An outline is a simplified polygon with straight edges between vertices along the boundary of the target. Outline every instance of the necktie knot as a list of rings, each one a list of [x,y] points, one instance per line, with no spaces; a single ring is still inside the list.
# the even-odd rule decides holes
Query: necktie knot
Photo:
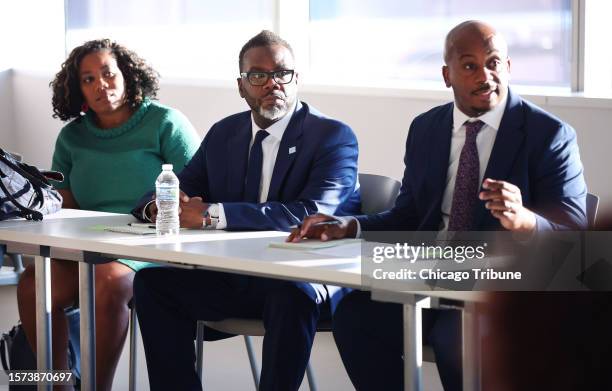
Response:
[[[485,124],[483,121],[477,120],[478,121],[471,122],[467,122],[465,123],[466,131],[466,140],[468,140],[475,139],[478,133]]]
[[[254,143],[254,144],[259,143],[261,143],[269,134],[266,130],[260,129],[262,130],[258,130],[255,136]]]

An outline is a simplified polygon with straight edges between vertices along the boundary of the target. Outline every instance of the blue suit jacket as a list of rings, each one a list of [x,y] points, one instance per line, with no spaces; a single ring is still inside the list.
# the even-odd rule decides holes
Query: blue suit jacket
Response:
[[[247,111],[230,116],[213,125],[190,162],[178,175],[181,189],[189,196],[201,196],[206,203],[223,203],[228,230],[289,230],[290,226],[299,223],[308,215],[320,212],[328,214],[351,215],[359,213],[361,206],[357,173],[358,155],[358,142],[350,127],[338,121],[325,117],[305,103],[300,101],[281,139],[266,203],[251,203],[243,201],[250,143],[252,136],[251,112]],[[317,302],[328,294],[333,308],[348,289],[301,282],[293,283]],[[150,193],[143,197],[132,213],[140,219],[143,206],[153,197]]]
[[[520,188],[523,204],[537,214],[537,230],[583,229],[587,226],[585,201],[587,192],[574,129],[509,90],[505,111],[497,134],[484,177],[508,181]],[[446,184],[453,123],[453,102],[435,108],[415,118],[411,125],[406,143],[405,168],[400,194],[391,210],[376,215],[357,217],[363,230],[410,231],[438,231],[442,222],[441,203]],[[499,230],[503,228],[499,222],[484,206],[484,202],[479,200],[475,214],[475,230]]]
[[[252,130],[250,110],[224,118],[212,126],[190,162],[178,175],[181,190],[191,197],[200,195],[206,203],[223,203],[228,230],[289,230],[290,226],[301,222],[305,216],[319,212],[340,215],[356,214],[361,209],[357,178],[358,145],[356,138],[350,127],[338,121],[325,117],[305,103],[300,101],[282,137],[271,180],[267,201],[263,203],[244,202],[243,198]],[[147,193],[132,212],[140,219],[142,207],[152,198],[152,193]]]
[[[355,135],[348,126],[338,121],[325,117],[302,102],[296,109],[282,137],[269,189],[267,201],[263,203],[253,203],[243,202],[250,143],[252,136],[251,115],[249,111],[230,116],[213,125],[190,162],[178,175],[181,189],[189,196],[200,196],[207,203],[223,203],[228,230],[289,230],[290,226],[299,223],[308,215],[319,212],[344,215],[358,212],[360,208],[360,199],[357,182],[358,145]]]

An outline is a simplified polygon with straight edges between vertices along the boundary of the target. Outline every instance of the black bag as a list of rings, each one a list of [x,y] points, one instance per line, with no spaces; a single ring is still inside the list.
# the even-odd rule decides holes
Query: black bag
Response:
[[[44,214],[52,213],[60,209],[62,204],[62,197],[49,183],[48,179],[63,181],[63,176],[60,172],[47,171],[41,172],[37,168],[18,161],[14,156],[0,148],[0,220],[16,217],[21,217],[31,220],[42,220]]]
[[[0,342],[0,360],[4,371],[8,374],[7,370],[36,370],[36,359],[25,334],[22,325],[19,323],[7,333],[3,333]],[[68,357],[68,365],[75,377],[78,390],[80,387],[80,345],[79,338],[80,312],[78,308],[73,308],[66,311],[69,330]],[[34,385],[29,386],[10,386],[9,390],[35,391],[38,388]]]
[[[25,333],[21,324],[17,324],[7,333],[3,334],[0,343],[0,357],[4,371],[12,370],[23,369],[36,369],[36,360],[33,352],[27,340]]]

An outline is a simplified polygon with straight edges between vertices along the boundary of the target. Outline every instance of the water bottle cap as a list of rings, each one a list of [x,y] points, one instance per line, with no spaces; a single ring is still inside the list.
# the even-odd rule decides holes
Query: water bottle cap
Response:
[[[162,164],[162,170],[167,171],[165,170],[172,171],[173,169],[173,164]]]

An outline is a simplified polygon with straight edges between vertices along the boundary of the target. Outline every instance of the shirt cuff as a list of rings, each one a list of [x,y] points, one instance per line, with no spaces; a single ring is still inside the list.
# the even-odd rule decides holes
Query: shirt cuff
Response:
[[[218,222],[215,228],[220,230],[223,229],[227,228],[227,222],[226,217],[224,212],[224,208],[222,203],[218,203],[219,211],[219,215]]]
[[[361,236],[361,229],[359,220],[356,217],[352,216],[334,216],[335,219],[339,221],[343,224],[347,224],[352,221],[354,220],[356,222],[357,228],[356,234],[355,238],[360,238]]]
[[[147,214],[148,207],[153,203],[156,201],[154,200],[152,200],[145,204],[145,205],[142,210],[142,219],[143,221],[152,222],[151,218]]]

